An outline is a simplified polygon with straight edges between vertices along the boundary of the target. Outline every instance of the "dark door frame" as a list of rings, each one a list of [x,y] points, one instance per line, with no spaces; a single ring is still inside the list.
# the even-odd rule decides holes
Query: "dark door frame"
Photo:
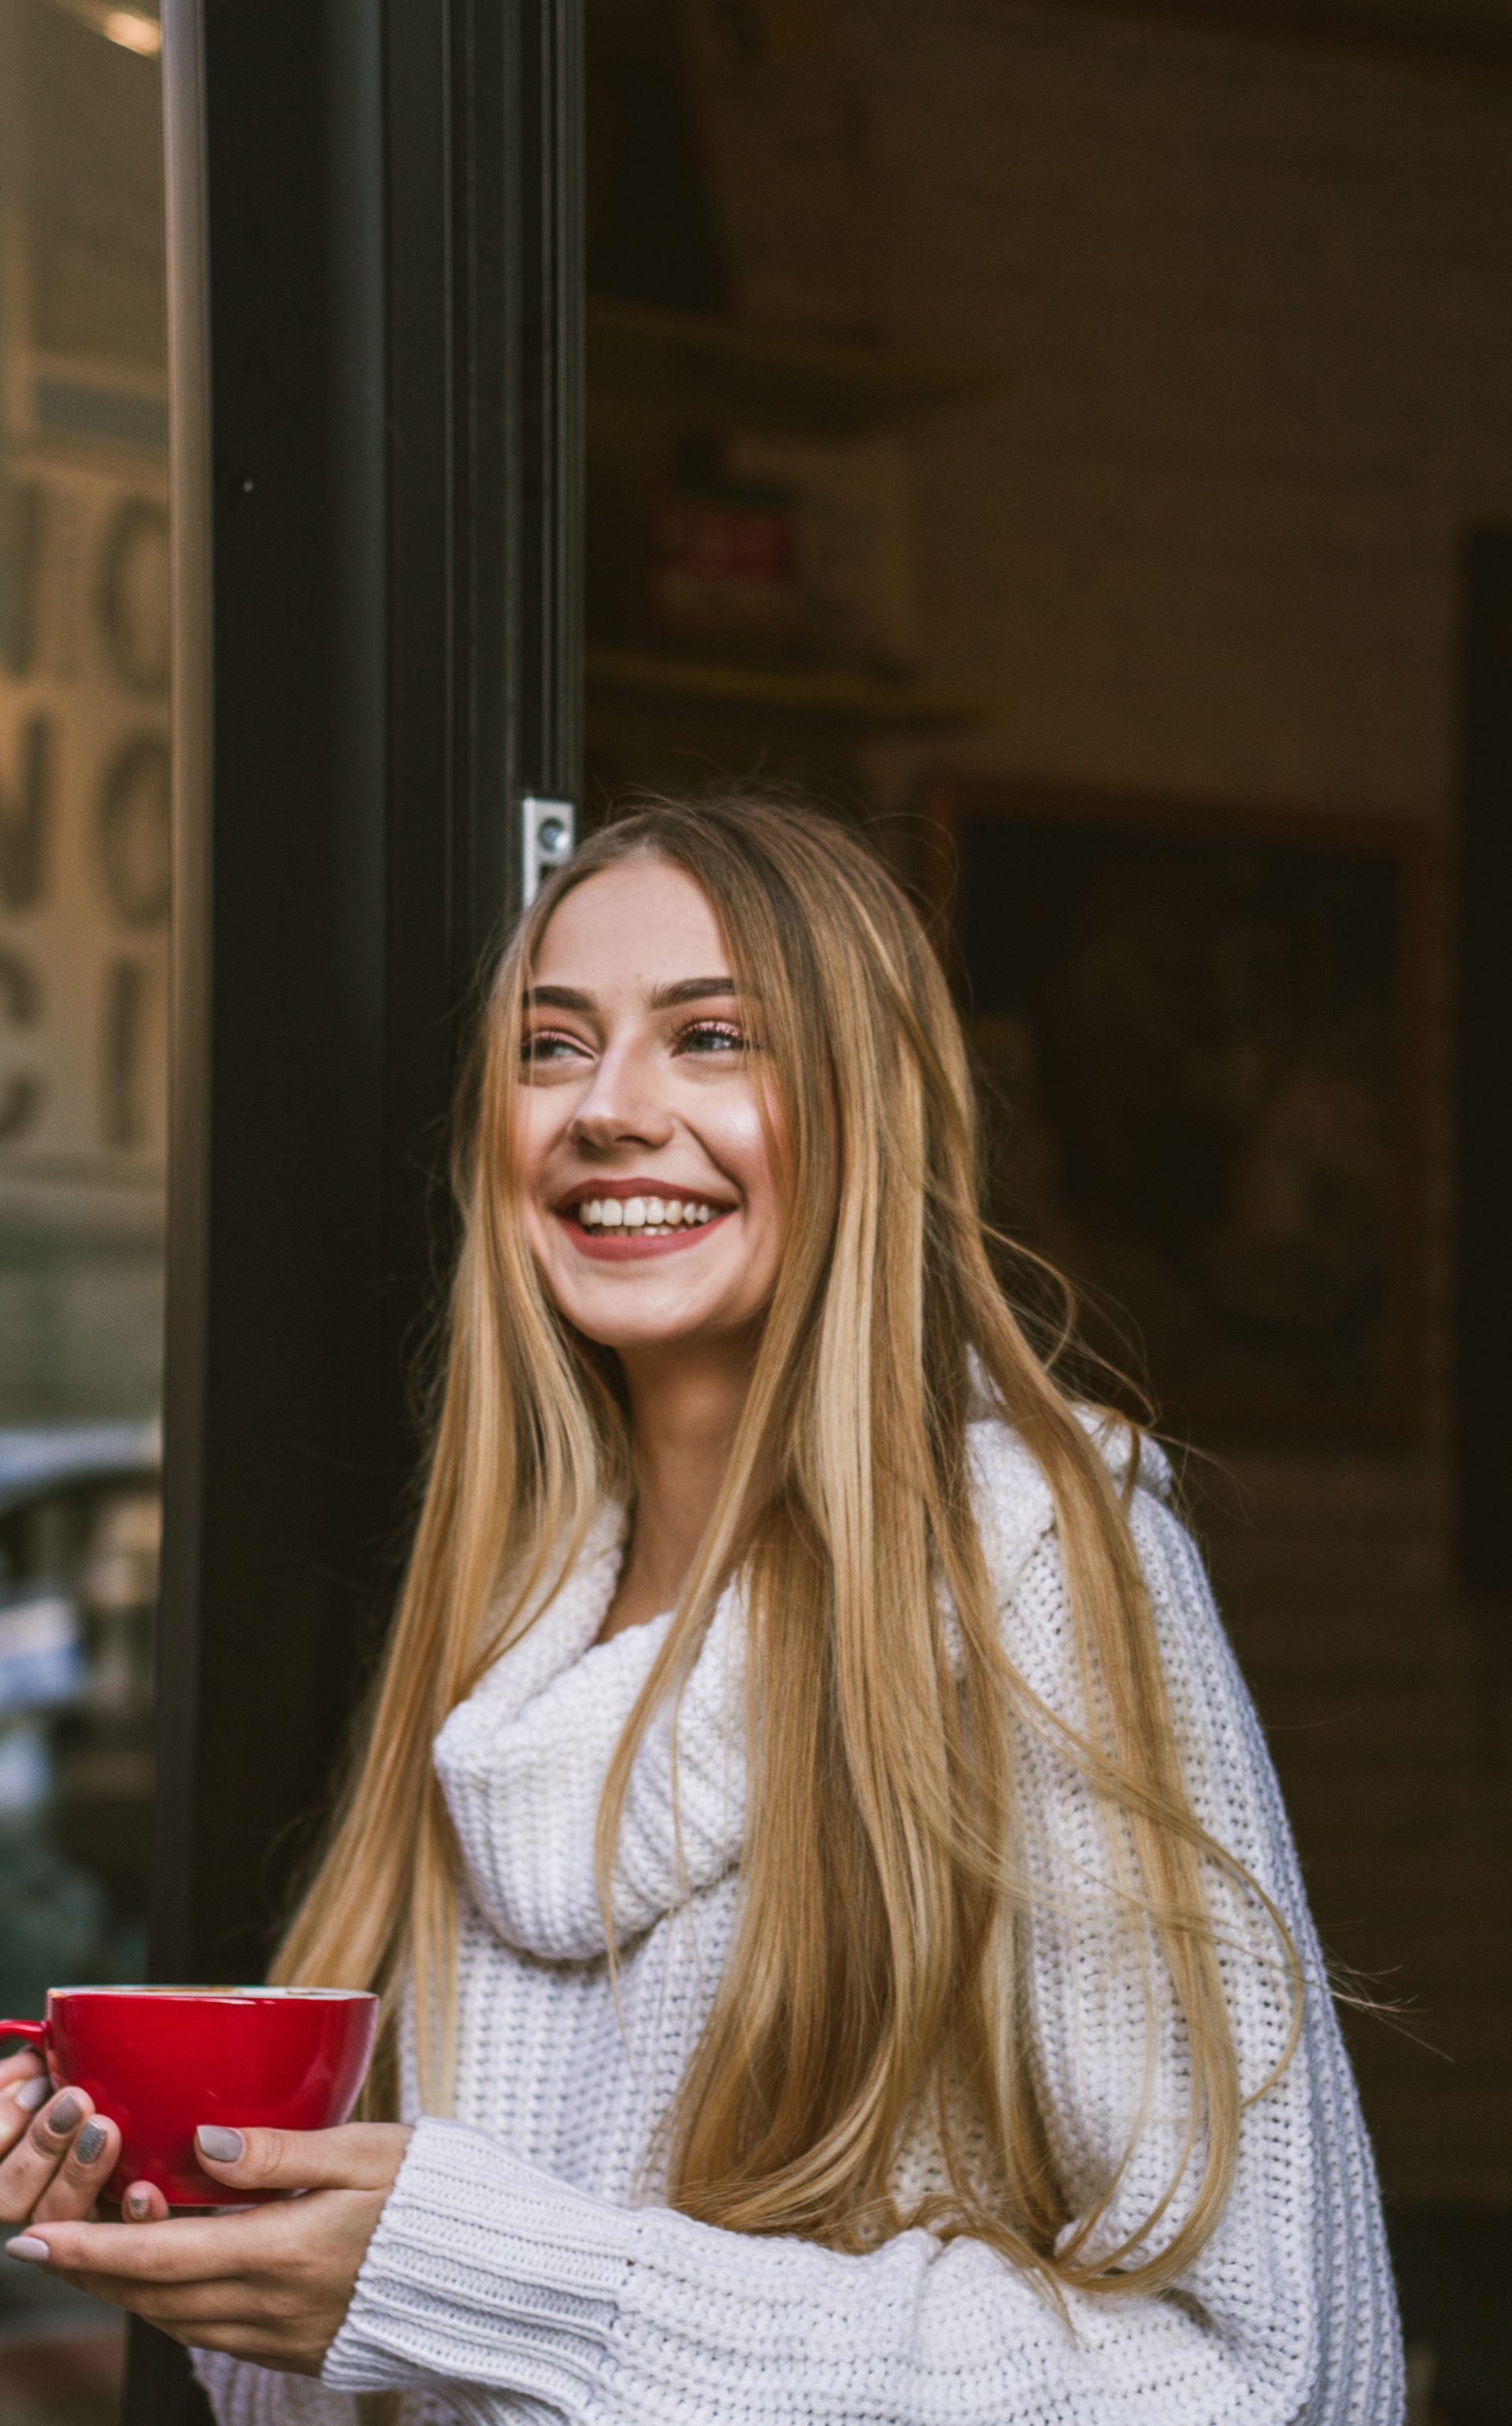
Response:
[[[1512,1408],[1506,1384],[1512,1348],[1512,1270],[1506,1251],[1506,1210],[1512,1166],[1504,1112],[1505,1041],[1512,1027],[1512,962],[1506,945],[1506,907],[1512,897],[1512,830],[1506,807],[1512,778],[1512,527],[1482,526],[1469,532],[1464,556],[1461,749],[1452,958],[1455,972],[1453,1192],[1455,1232],[1452,1377],[1455,1451],[1456,1576],[1482,1657],[1481,1700],[1488,1741],[1504,1734],[1512,1712],[1512,1650],[1507,1621],[1512,1606],[1512,1545],[1506,1524],[1506,1478],[1512,1454]],[[1491,1747],[1504,1758],[1505,1740]]]
[[[408,1380],[444,1267],[446,1111],[481,966],[517,901],[521,796],[575,797],[580,740],[581,0],[165,0],[176,643],[176,864],[164,1558],[152,1962],[157,1979],[260,1977],[380,1635],[402,1550],[418,1437]],[[171,2426],[205,2413],[177,2346],[137,2330],[125,2404],[133,2426]]]

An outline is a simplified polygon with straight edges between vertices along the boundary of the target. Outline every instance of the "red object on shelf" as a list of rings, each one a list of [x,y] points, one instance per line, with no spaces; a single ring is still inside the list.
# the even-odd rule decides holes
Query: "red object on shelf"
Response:
[[[40,2047],[55,2085],[79,2087],[121,2131],[122,2156],[105,2194],[118,2201],[133,2181],[155,2183],[171,2206],[221,2206],[261,2203],[284,2192],[233,2192],[201,2170],[194,2156],[194,2132],[201,2125],[316,2130],[344,2121],[351,2111],[371,2058],[378,2000],[368,1993],[332,1990],[76,1987],[50,1990],[45,2021],[0,2020],[0,2039],[21,2036]]]
[[[651,519],[651,601],[657,635],[668,643],[763,655],[780,655],[791,649],[800,634],[801,598],[797,576],[794,504],[785,493],[729,485],[701,488],[678,484],[667,489],[654,502]]]

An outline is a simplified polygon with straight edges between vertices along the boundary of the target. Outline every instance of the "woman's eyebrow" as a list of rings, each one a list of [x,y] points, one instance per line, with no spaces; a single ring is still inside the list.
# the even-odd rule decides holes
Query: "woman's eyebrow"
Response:
[[[733,979],[726,975],[691,978],[653,989],[648,999],[652,1010],[663,1010],[711,998],[732,998],[737,992]],[[590,1014],[598,1008],[596,998],[585,990],[558,984],[544,983],[524,989],[522,1001],[526,1010],[548,1007]]]
[[[699,1000],[732,997],[738,989],[730,976],[693,977],[654,990],[650,997],[651,1006],[657,1010],[672,1008]]]
[[[523,997],[523,1007],[528,1010],[542,1007],[550,1007],[587,1013],[595,1010],[594,996],[581,990],[561,985],[542,984],[524,989]]]

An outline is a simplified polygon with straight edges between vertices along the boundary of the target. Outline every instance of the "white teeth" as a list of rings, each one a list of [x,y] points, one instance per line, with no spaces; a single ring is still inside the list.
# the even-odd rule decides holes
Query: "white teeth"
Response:
[[[687,1200],[635,1197],[628,1200],[610,1199],[580,1201],[576,1214],[582,1227],[592,1230],[635,1229],[665,1234],[683,1226],[700,1226],[716,1220],[724,1208]]]

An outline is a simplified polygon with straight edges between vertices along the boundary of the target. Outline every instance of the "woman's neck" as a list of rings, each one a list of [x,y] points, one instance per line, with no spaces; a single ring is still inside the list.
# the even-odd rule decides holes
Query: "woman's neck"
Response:
[[[635,1524],[621,1576],[599,1637],[601,1641],[670,1609],[677,1599],[716,1501],[749,1383],[751,1350],[746,1342],[620,1352],[630,1399],[635,1486]]]

